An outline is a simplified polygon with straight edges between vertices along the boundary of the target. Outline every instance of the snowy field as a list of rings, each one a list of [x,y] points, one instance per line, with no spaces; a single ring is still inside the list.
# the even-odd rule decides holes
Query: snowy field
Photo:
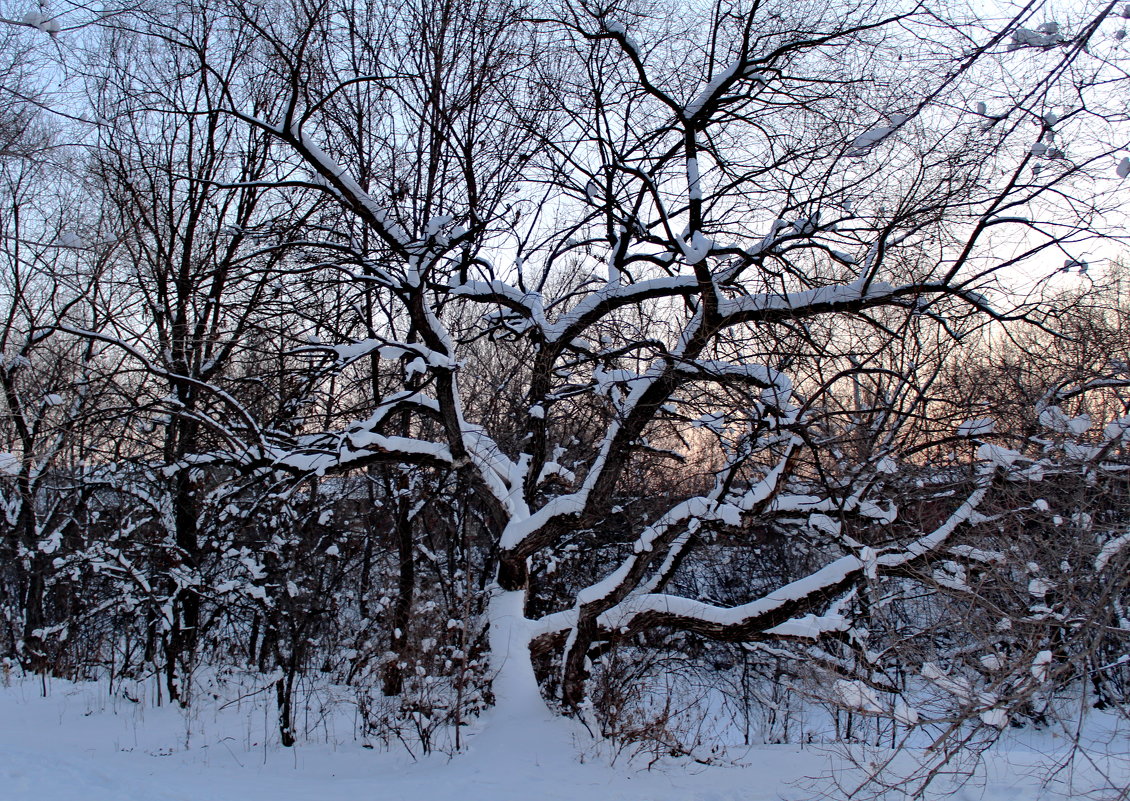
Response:
[[[45,699],[37,679],[14,679],[0,690],[0,800],[11,801],[372,801],[620,801],[762,801],[846,798],[852,780],[843,757],[824,747],[764,746],[730,754],[730,765],[705,767],[689,760],[672,760],[652,767],[619,759],[611,765],[609,755],[567,728],[569,724],[536,716],[508,727],[489,726],[471,737],[469,751],[455,757],[436,755],[414,760],[401,749],[368,748],[353,738],[351,721],[324,719],[313,728],[318,733],[291,750],[277,746],[267,705],[248,699],[230,703],[197,704],[208,712],[190,712],[106,693],[106,684],[49,683]],[[1052,732],[1018,734],[989,756],[973,781],[948,797],[963,800],[1083,798],[1097,784],[1094,771],[1076,766],[1047,779],[1063,741]],[[1126,754],[1126,741],[1115,738],[1111,750]],[[902,798],[904,793],[892,790],[882,798]]]

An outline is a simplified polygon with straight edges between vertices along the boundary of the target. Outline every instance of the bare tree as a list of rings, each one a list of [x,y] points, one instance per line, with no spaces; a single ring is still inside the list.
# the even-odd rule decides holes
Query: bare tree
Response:
[[[41,671],[56,663],[51,634],[65,640],[68,623],[81,607],[58,586],[60,576],[50,563],[79,546],[76,529],[90,491],[72,471],[99,447],[99,424],[91,419],[106,367],[94,342],[62,333],[62,327],[77,326],[100,331],[107,318],[93,302],[106,265],[105,254],[89,246],[86,228],[96,219],[82,190],[60,193],[59,184],[74,175],[66,158],[29,158],[28,152],[0,156],[0,186],[4,198],[0,215],[0,257],[4,263],[0,303],[0,391],[3,397],[3,533],[6,650],[15,654],[26,667]]]
[[[187,55],[157,42],[144,42],[123,34],[109,34],[105,44],[115,57],[90,79],[98,98],[101,118],[92,181],[106,202],[109,232],[118,246],[115,268],[105,281],[126,289],[127,302],[114,314],[114,328],[100,332],[76,331],[113,347],[141,369],[142,381],[127,373],[142,430],[160,431],[159,443],[144,443],[137,455],[163,464],[169,514],[161,516],[170,541],[158,543],[154,561],[165,598],[162,614],[150,622],[162,640],[169,698],[184,701],[181,676],[190,674],[203,624],[202,601],[206,545],[200,531],[205,495],[214,479],[207,477],[208,459],[200,456],[216,448],[228,455],[220,462],[242,464],[254,459],[244,450],[230,450],[255,435],[258,425],[276,425],[281,414],[294,414],[294,386],[266,387],[278,348],[262,330],[263,319],[289,311],[281,299],[281,249],[262,242],[262,229],[277,237],[302,224],[302,208],[268,204],[254,182],[277,173],[264,137],[254,131],[245,137],[211,107],[209,95],[222,87],[182,81]],[[150,113],[155,104],[172,104],[193,112],[189,117]],[[238,39],[227,40],[229,65],[245,55]]]

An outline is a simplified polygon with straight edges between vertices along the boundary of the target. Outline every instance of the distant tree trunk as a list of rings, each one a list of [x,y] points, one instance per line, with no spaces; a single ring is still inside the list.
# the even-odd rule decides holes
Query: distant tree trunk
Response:
[[[191,585],[185,586],[172,579],[172,623],[167,642],[166,663],[167,684],[170,698],[183,704],[188,702],[182,690],[198,645],[200,614],[200,596],[198,588]],[[198,506],[193,485],[187,470],[180,470],[176,476],[173,495],[174,515],[174,537],[179,566],[195,580],[199,564],[198,541]]]
[[[296,741],[293,725],[293,690],[295,675],[295,670],[287,670],[285,676],[278,679],[275,684],[277,704],[279,716],[280,742],[285,747],[292,747]]]
[[[376,492],[375,493],[376,477],[371,469],[366,476],[367,509],[365,514],[364,535],[364,540],[358,587],[358,606],[361,617],[368,620],[371,616],[369,601],[372,579],[372,565],[374,549],[374,539],[379,523]]]
[[[261,616],[257,611],[252,618],[251,630],[248,639],[248,665],[254,665],[256,661],[256,655],[258,643]]]
[[[409,641],[410,621],[415,585],[414,545],[412,535],[412,499],[408,494],[408,476],[402,472],[398,480],[398,493],[395,520],[395,532],[399,565],[397,593],[390,621],[391,629],[391,647],[394,657],[384,665],[382,693],[386,696],[399,696],[403,690],[403,664],[407,656]]]
[[[45,646],[40,631],[46,624],[44,604],[46,560],[38,548],[36,517],[30,481],[26,475],[20,475],[18,485],[22,498],[16,528],[25,556],[16,561],[20,575],[20,598],[24,611],[22,638],[24,642],[22,661],[26,669],[36,672],[46,671],[49,667]]]

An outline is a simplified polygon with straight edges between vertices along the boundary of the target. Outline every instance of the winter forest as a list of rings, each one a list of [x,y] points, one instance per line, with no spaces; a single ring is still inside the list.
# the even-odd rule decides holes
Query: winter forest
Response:
[[[665,764],[720,772],[752,746],[829,747],[854,771],[830,797],[917,798],[976,776],[981,759],[1006,738],[1054,732],[1060,749],[1043,767],[1044,784],[1086,762],[1094,799],[1127,798],[1130,767],[1130,268],[1124,247],[1130,169],[1130,4],[911,0],[166,0],[88,5],[78,0],[4,0],[0,16],[0,684],[36,697],[91,686],[116,705],[198,716],[239,704],[280,754],[326,742],[332,716],[338,743],[456,763],[495,741],[500,767],[535,740],[631,771]]]

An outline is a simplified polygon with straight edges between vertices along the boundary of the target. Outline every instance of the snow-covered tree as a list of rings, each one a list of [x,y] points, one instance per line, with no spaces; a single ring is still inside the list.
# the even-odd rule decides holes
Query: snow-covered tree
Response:
[[[69,621],[87,611],[87,604],[72,593],[71,577],[52,564],[82,546],[84,507],[92,490],[82,478],[82,463],[101,451],[98,441],[121,424],[92,417],[105,387],[105,369],[114,369],[116,361],[102,359],[96,343],[60,330],[76,324],[92,330],[105,325],[105,316],[90,303],[106,264],[86,248],[81,234],[89,210],[82,192],[60,190],[60,183],[72,177],[64,158],[30,158],[25,154],[0,156],[0,260],[3,277],[0,281],[0,421],[0,532],[0,556],[3,562],[0,590],[5,650],[14,653],[24,665],[40,669],[56,661],[58,644],[67,638]]]
[[[257,424],[250,409],[225,416],[227,448],[213,449],[210,460],[305,475],[348,472],[372,464],[409,465],[456,474],[484,513],[478,518],[495,564],[486,615],[496,707],[515,711],[542,704],[542,686],[554,686],[567,710],[584,710],[591,657],[616,643],[647,642],[650,631],[682,631],[707,640],[842,644],[866,654],[865,597],[887,577],[912,578],[975,524],[1025,457],[994,442],[988,421],[933,422],[931,394],[951,341],[984,324],[1024,321],[1038,309],[1008,290],[1020,272],[1081,262],[1111,204],[1125,117],[1104,87],[1118,54],[1111,5],[1085,5],[1052,24],[1052,6],[1027,7],[1011,19],[976,18],[947,7],[755,3],[694,7],[635,4],[534,6],[484,0],[472,3],[192,6],[143,28],[190,56],[181,80],[199,87],[189,108],[170,101],[160,113],[238,123],[278,148],[267,170],[222,180],[286,197],[315,192],[323,212],[308,217],[302,234],[262,245],[286,249],[295,266],[346,301],[302,350],[318,366],[325,409],[351,380],[369,384],[349,412],[306,418],[287,435]],[[786,541],[799,553],[789,577],[764,573],[724,604],[686,593],[701,554],[731,548],[756,565],[759,542]],[[908,494],[904,476],[930,470],[922,455],[941,443],[985,443],[942,490]],[[508,410],[483,401],[490,392],[516,400]],[[547,656],[555,676],[537,675],[534,659]],[[590,570],[568,570],[595,551]]]

